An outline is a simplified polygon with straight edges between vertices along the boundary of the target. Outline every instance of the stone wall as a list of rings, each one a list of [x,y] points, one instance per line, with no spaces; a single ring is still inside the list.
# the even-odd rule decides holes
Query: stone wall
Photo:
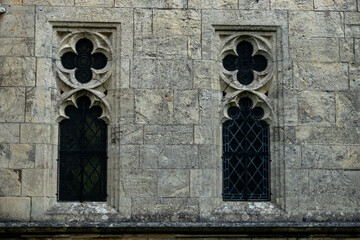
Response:
[[[341,221],[359,221],[360,201],[360,2],[355,0],[130,0],[4,0],[0,2],[8,10],[0,15],[0,221],[15,221],[180,222]],[[57,202],[58,124],[65,101],[63,94],[75,89],[81,91],[95,91],[106,94],[93,99],[109,107],[106,117],[109,124],[108,159],[108,199],[106,203]],[[271,141],[271,202],[226,202],[222,200],[222,159],[221,128],[227,103],[234,97],[257,92],[269,106]],[[79,31],[104,35],[109,44],[112,61],[111,75],[100,85],[79,86],[65,85],[57,64],[65,34],[74,34]],[[254,91],[245,87],[233,85],[222,78],[220,55],[225,37],[236,34],[268,39],[273,61],[273,74],[268,83]]]

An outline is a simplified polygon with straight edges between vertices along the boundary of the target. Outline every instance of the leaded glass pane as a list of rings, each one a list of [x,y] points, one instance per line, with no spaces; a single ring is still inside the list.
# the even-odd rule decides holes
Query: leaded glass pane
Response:
[[[107,137],[107,124],[102,120],[98,119],[101,115],[102,111],[100,107],[96,106],[89,109],[90,101],[88,97],[80,97],[77,102],[78,108],[74,106],[68,106],[65,111],[69,118],[60,122],[60,154],[59,175],[59,201],[106,201],[106,185]]]
[[[223,196],[224,200],[269,200],[269,127],[267,123],[261,120],[264,114],[263,108],[257,107],[253,108],[253,104],[250,98],[242,98],[239,103],[239,107],[232,106],[228,110],[228,115],[233,119],[226,121],[223,125],[223,158],[224,180],[224,192]]]

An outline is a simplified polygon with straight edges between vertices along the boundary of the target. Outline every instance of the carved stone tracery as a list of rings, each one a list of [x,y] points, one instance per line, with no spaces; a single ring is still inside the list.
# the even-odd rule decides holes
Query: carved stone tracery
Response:
[[[249,34],[237,33],[226,36],[222,39],[220,57],[221,61],[221,70],[220,74],[221,84],[224,93],[223,104],[223,121],[231,119],[228,114],[228,109],[232,106],[237,106],[240,99],[244,97],[248,97],[253,101],[254,107],[261,107],[264,111],[264,115],[262,119],[270,124],[273,111],[269,100],[266,94],[269,90],[275,72],[275,68],[272,43],[270,39],[257,34]]]
[[[111,40],[103,34],[96,32],[82,31],[67,33],[60,42],[57,54],[56,65],[56,70],[58,78],[59,88],[61,92],[59,103],[59,115],[57,119],[59,123],[63,118],[68,118],[65,113],[65,109],[68,105],[72,105],[76,106],[76,100],[81,96],[88,96],[91,101],[91,106],[97,105],[101,107],[103,111],[100,118],[109,124],[110,118],[110,105],[106,98],[107,91],[110,87],[109,79],[111,78],[113,72]],[[90,45],[86,48],[82,54],[78,42],[84,42]],[[96,62],[100,57],[101,63]],[[68,64],[65,63],[64,58],[67,60]],[[79,77],[82,73],[85,77]]]

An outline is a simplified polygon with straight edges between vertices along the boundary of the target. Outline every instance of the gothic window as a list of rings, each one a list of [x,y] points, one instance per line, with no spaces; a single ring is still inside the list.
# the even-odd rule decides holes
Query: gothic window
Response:
[[[90,107],[90,99],[85,96],[77,98],[77,107],[70,105],[65,108],[65,113],[69,118],[65,119],[60,122],[59,183],[59,193],[58,197],[60,201],[106,201],[106,180],[107,158],[107,125],[103,120],[99,119],[102,113],[101,107],[97,106]]]
[[[251,98],[245,97],[239,100],[238,106],[232,106],[228,108],[228,115],[231,119],[223,122],[223,159],[224,181],[224,192],[223,196],[224,200],[269,200],[269,126],[266,122],[261,120],[265,114],[261,107],[254,107]]]

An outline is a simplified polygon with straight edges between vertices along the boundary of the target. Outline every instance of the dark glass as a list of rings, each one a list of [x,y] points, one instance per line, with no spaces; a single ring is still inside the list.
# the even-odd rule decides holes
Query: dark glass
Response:
[[[237,56],[232,54],[226,55],[223,60],[223,65],[225,69],[229,71],[233,71],[238,70],[237,79],[240,83],[244,85],[248,85],[252,83],[254,79],[253,71],[261,72],[265,70],[269,61],[262,55],[258,55],[252,56],[253,51],[253,47],[251,43],[246,41],[241,41],[236,48]]]
[[[94,47],[91,41],[85,38],[78,40],[75,46],[77,53],[69,52],[64,53],[61,57],[61,61],[64,68],[68,69],[72,69],[76,68],[75,73],[75,78],[81,83],[86,83],[91,81],[92,77],[92,73],[91,68],[98,70],[104,68],[107,63],[107,57],[102,53],[96,52],[98,53],[91,54],[94,48]]]
[[[74,106],[68,106],[64,112],[70,117],[60,122],[60,149],[59,153],[60,157],[59,164],[59,201],[106,201],[106,179],[107,145],[107,124],[102,120],[98,119],[101,115],[102,111],[99,106],[95,106],[89,109],[90,103],[89,98],[82,96],[77,101],[78,109]]]
[[[224,183],[224,189],[223,200],[269,200],[269,125],[264,121],[260,120],[264,115],[263,109],[259,107],[252,108],[253,104],[250,98],[242,98],[239,102],[239,107],[230,107],[227,112],[232,119],[227,121],[223,125],[223,161]]]

